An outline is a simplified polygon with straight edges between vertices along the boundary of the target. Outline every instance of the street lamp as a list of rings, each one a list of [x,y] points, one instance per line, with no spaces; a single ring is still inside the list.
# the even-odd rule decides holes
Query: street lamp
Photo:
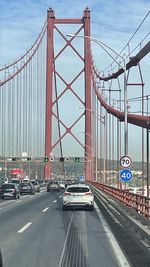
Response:
[[[116,51],[106,44],[98,39],[94,38],[90,36],[84,35],[78,35],[68,34],[66,35],[70,37],[85,38],[90,39],[92,41],[98,44],[112,59],[116,62],[118,66],[122,68],[124,72],[124,151],[125,157],[128,153],[128,133],[127,116],[127,92],[126,75],[126,59],[125,55],[124,57],[117,53]],[[116,58],[113,57],[111,53],[109,53],[107,49],[108,49],[112,52],[118,57],[120,57],[123,61],[123,65],[119,64],[121,63],[117,61]]]
[[[104,177],[104,182],[105,184],[106,176],[106,122],[105,115],[103,116],[101,116],[97,114],[93,111],[89,109],[87,109],[85,110],[87,110],[94,114],[94,115],[97,119],[99,121],[104,125],[104,164],[103,166],[104,176],[103,179]],[[96,167],[95,165],[96,171],[95,169],[96,175],[96,181],[98,181],[98,175],[97,177],[98,171],[98,149],[96,152]],[[85,134],[91,138],[92,142],[93,144],[94,142],[94,141],[92,137],[90,137],[88,133],[84,132],[79,132]],[[78,108],[80,109],[84,109],[86,108],[82,107],[84,108],[80,107]],[[98,139],[98,136],[97,137]]]
[[[86,133],[88,132],[81,132],[83,131],[79,132],[80,133],[86,135],[90,140],[92,144],[92,146],[90,152],[90,156],[91,154],[90,159],[90,163],[92,167],[92,171],[93,169],[93,160],[94,156],[93,147],[95,143],[94,137],[93,139],[90,135],[91,134]],[[96,175],[95,179],[97,182],[97,158],[96,159],[96,170],[95,171]],[[87,158],[89,155],[88,156],[89,152],[87,152],[86,155]],[[86,146],[85,144],[85,148],[88,148],[87,144]],[[97,154],[96,156],[97,157]]]

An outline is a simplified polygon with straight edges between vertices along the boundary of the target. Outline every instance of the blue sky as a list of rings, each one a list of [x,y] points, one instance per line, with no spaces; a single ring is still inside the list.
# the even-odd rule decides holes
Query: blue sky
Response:
[[[48,7],[52,7],[55,13],[55,18],[82,18],[84,9],[87,7],[91,10],[91,35],[107,44],[119,53],[123,48],[137,28],[149,10],[150,4],[149,0],[133,0],[135,1],[127,0],[108,0],[110,1],[102,0],[69,0],[71,1],[63,0],[55,0],[51,1],[45,0],[37,1],[39,0],[0,0],[0,41],[0,66],[11,62],[25,53],[26,49],[30,48],[40,32],[46,19]],[[95,44],[92,44],[93,56],[98,68],[103,69],[113,61]],[[150,19],[150,14],[149,16],[141,28],[131,42],[131,49],[133,49],[149,31]],[[144,59],[143,69],[145,86],[145,91],[148,95],[150,86],[149,73],[149,69],[150,65],[149,56]],[[133,151],[137,143],[136,139],[132,141],[131,147]],[[134,128],[135,127],[131,126],[131,133]],[[130,96],[135,95],[132,92]]]
[[[24,0],[19,1],[15,0],[0,0],[0,23],[1,27],[0,31],[1,41],[0,45],[1,57],[0,65],[7,63],[21,54],[32,44],[40,30],[46,18],[46,12],[49,7],[54,8],[55,16],[59,18],[68,18],[70,17],[81,18],[83,14],[83,10],[88,6],[91,11],[91,29],[92,35],[104,41],[116,49],[116,52],[123,47],[149,10],[149,0],[136,0],[132,1],[128,0],[111,0],[107,1],[103,0],[68,0],[70,1],[63,0],[59,1],[55,0],[52,1]],[[148,23],[144,27],[143,34],[144,36],[144,31],[148,31]],[[72,7],[73,8],[68,8],[68,4]]]

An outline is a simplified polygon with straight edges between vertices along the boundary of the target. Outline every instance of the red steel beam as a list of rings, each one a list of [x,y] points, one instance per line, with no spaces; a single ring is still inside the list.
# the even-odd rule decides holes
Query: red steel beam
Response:
[[[52,100],[53,80],[53,37],[54,19],[55,19],[53,10],[51,9],[49,9],[47,13],[47,57],[46,76],[46,116],[45,135],[45,156],[49,157],[51,152],[52,152]],[[45,178],[47,178],[51,176],[51,167],[49,162],[49,168],[45,168]]]
[[[83,20],[81,19],[55,19],[55,24],[83,24]]]
[[[150,41],[139,51],[141,52],[138,52],[136,56],[130,58],[130,60],[126,65],[126,70],[128,70],[132,67],[137,65],[143,57],[144,58],[150,51]],[[107,81],[113,79],[115,79],[121,75],[124,71],[124,69],[122,68],[117,71],[118,72],[113,73],[109,76],[103,76],[105,77],[100,76],[98,73],[96,73],[97,77],[101,80]]]
[[[135,124],[133,125],[139,126],[141,127],[150,129],[150,116],[145,116],[133,114],[128,114],[127,119],[128,123]],[[108,105],[100,94],[97,91],[97,95],[100,101],[102,106],[106,109],[108,113],[110,113],[114,116],[118,118],[120,121],[124,121],[124,112],[122,112]]]
[[[85,64],[85,156],[87,163],[86,161],[85,170],[85,174],[86,180],[91,181],[92,179],[93,173],[92,166],[93,168],[92,159],[92,143],[91,114],[91,55],[90,42],[90,38],[84,38],[84,42]],[[90,36],[90,12],[87,7],[87,9],[84,12],[84,35],[86,36]]]

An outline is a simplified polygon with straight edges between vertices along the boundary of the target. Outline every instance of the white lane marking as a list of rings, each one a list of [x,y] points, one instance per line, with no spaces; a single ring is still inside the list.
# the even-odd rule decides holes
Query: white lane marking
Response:
[[[53,203],[56,203],[57,201],[58,200],[54,200]]]
[[[41,211],[44,212],[45,212],[50,208],[48,207],[43,210]]]
[[[131,267],[131,266],[127,260],[117,241],[105,219],[102,215],[102,214],[96,203],[94,203],[95,209],[102,224],[110,242],[114,250],[115,254],[120,266],[121,267],[125,266],[126,267]]]
[[[58,197],[61,198],[62,198],[62,194],[61,196]]]
[[[22,233],[33,223],[31,222],[28,223],[19,230],[18,233]]]
[[[64,255],[65,250],[68,237],[69,233],[73,218],[73,212],[72,214],[68,228],[65,240],[62,252],[61,257],[59,263],[59,267],[63,266],[62,265],[62,262]]]

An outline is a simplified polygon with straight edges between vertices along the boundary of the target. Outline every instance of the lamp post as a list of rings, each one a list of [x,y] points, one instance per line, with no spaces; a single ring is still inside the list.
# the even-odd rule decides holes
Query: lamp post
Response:
[[[94,165],[91,165],[95,167],[95,172],[92,167],[92,169],[95,174],[95,180],[97,183],[98,179],[98,141],[97,143],[98,137],[98,127],[97,129],[97,133],[96,131],[97,136],[95,135],[93,139],[88,133],[84,132],[81,132],[88,136],[91,141],[92,141],[91,144],[92,142],[92,147],[94,147],[94,151],[93,149],[91,149],[92,157],[92,162],[90,163]],[[79,107],[77,108],[82,109],[89,112],[97,118],[97,117],[95,113],[95,112],[90,109],[83,107]]]
[[[5,175],[5,179],[6,181],[6,178],[8,183],[7,172],[7,162],[6,155],[4,159],[5,159],[4,163],[5,162],[4,166],[5,172],[4,177]]]
[[[126,75],[126,59],[125,55],[124,57],[117,53],[116,51],[106,44],[98,39],[94,38],[90,36],[84,35],[78,35],[68,34],[66,35],[73,38],[77,37],[78,38],[85,38],[89,39],[94,42],[98,44],[112,59],[116,62],[119,67],[123,69],[124,73],[124,155],[126,156],[128,153],[128,133],[127,116],[127,92]],[[117,59],[107,50],[109,50],[113,53],[118,57],[122,59],[123,61],[123,65],[119,64],[121,63],[117,61]]]
[[[103,168],[104,174],[103,179],[104,177],[104,182],[105,184],[106,176],[106,120],[105,115],[103,116],[96,114],[95,113],[95,112],[89,109],[86,109],[89,111],[94,114],[98,121],[104,125],[104,159]],[[98,153],[97,153],[98,151],[96,150],[96,167],[95,165],[96,173],[96,181],[98,181],[98,175],[97,177],[98,171]],[[93,144],[94,141],[88,134],[84,132],[79,132],[85,134],[89,136],[91,139]],[[79,107],[79,109],[83,109],[85,108]],[[97,137],[98,139],[98,136]]]
[[[28,166],[28,170],[29,168],[28,173],[28,177],[30,181],[31,175],[31,170],[30,161],[29,159]],[[23,152],[22,155],[23,159],[24,158],[28,157],[28,153],[27,152]],[[31,150],[29,153],[29,157],[32,152]]]
[[[106,122],[105,115],[100,118],[100,122],[103,123],[104,127],[104,160],[103,169],[104,173],[103,177],[104,183],[105,185],[106,177]],[[101,120],[102,119],[104,120]]]
[[[79,132],[81,133],[87,136],[88,136],[88,137],[91,141],[92,145],[90,153],[91,154],[90,161],[91,166],[93,166],[93,158],[94,158],[92,146],[93,148],[95,141],[87,132]],[[96,159],[96,164],[95,168],[96,168],[95,172],[96,174],[95,179],[97,182],[97,158]],[[88,157],[88,154],[85,156]],[[85,147],[87,146],[86,144]],[[96,156],[97,157],[97,154]],[[93,171],[93,168],[92,169]]]

